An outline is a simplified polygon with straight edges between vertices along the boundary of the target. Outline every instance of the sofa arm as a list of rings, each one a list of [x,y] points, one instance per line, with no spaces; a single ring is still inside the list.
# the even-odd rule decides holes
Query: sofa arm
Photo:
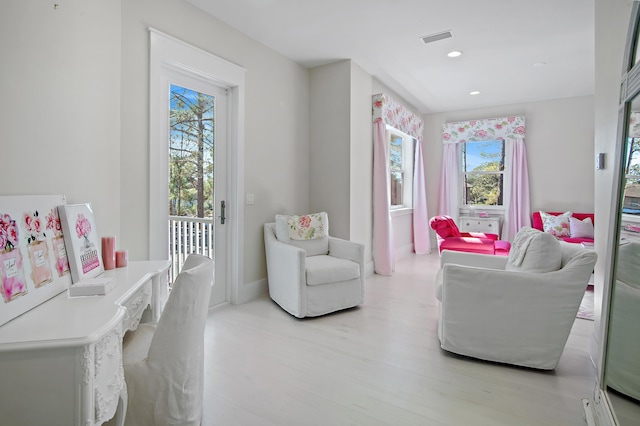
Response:
[[[446,263],[456,264],[474,267],[478,267],[499,270],[504,270],[507,262],[507,256],[499,256],[484,254],[464,252],[445,250],[441,251],[441,257],[440,261],[441,269]]]
[[[302,316],[304,301],[306,297],[306,274],[305,270],[306,264],[306,253],[304,249],[278,241],[275,237],[274,230],[274,224],[264,224],[265,249],[267,268],[268,284],[270,297],[287,311],[296,316]]]
[[[364,273],[364,246],[363,244],[350,241],[334,237],[329,237],[329,255],[340,258],[351,260],[360,264],[362,269],[361,273]]]

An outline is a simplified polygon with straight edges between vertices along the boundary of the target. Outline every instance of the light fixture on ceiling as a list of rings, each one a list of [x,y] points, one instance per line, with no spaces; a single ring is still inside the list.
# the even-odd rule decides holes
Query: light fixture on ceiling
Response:
[[[451,30],[441,32],[437,33],[421,37],[420,37],[422,41],[426,44],[437,41],[453,37],[453,34]]]
[[[537,62],[532,65],[535,67],[544,67],[546,64],[546,62],[544,62],[540,61],[542,62]]]
[[[448,53],[447,54],[448,57],[453,58],[458,57],[462,55],[462,52],[460,51],[455,51],[455,50]]]
[[[480,93],[480,91],[476,90],[472,91],[468,93],[473,96],[481,94]]]

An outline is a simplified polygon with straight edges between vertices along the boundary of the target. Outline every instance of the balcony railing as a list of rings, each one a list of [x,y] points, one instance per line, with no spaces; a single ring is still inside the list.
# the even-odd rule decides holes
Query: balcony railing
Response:
[[[202,218],[175,216],[169,216],[169,231],[170,257],[172,265],[171,270],[170,282],[174,281],[180,271],[187,256],[192,253],[198,253],[209,257],[213,259],[214,255],[214,222],[213,218]]]

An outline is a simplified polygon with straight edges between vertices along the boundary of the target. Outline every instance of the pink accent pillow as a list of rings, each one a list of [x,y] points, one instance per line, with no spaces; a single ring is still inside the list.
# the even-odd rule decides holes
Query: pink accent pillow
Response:
[[[570,232],[572,238],[594,238],[594,226],[590,216],[581,221],[582,220],[572,217],[570,219]]]
[[[430,226],[440,237],[444,239],[452,237],[460,237],[461,235],[458,227],[455,222],[451,217],[442,215],[444,216],[437,216],[433,217],[430,221]]]

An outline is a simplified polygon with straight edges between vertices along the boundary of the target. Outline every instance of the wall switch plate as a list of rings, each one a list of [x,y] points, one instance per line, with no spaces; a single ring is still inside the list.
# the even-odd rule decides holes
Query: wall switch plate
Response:
[[[254,194],[250,193],[247,193],[246,196],[246,204],[249,205],[253,205],[254,203]]]

